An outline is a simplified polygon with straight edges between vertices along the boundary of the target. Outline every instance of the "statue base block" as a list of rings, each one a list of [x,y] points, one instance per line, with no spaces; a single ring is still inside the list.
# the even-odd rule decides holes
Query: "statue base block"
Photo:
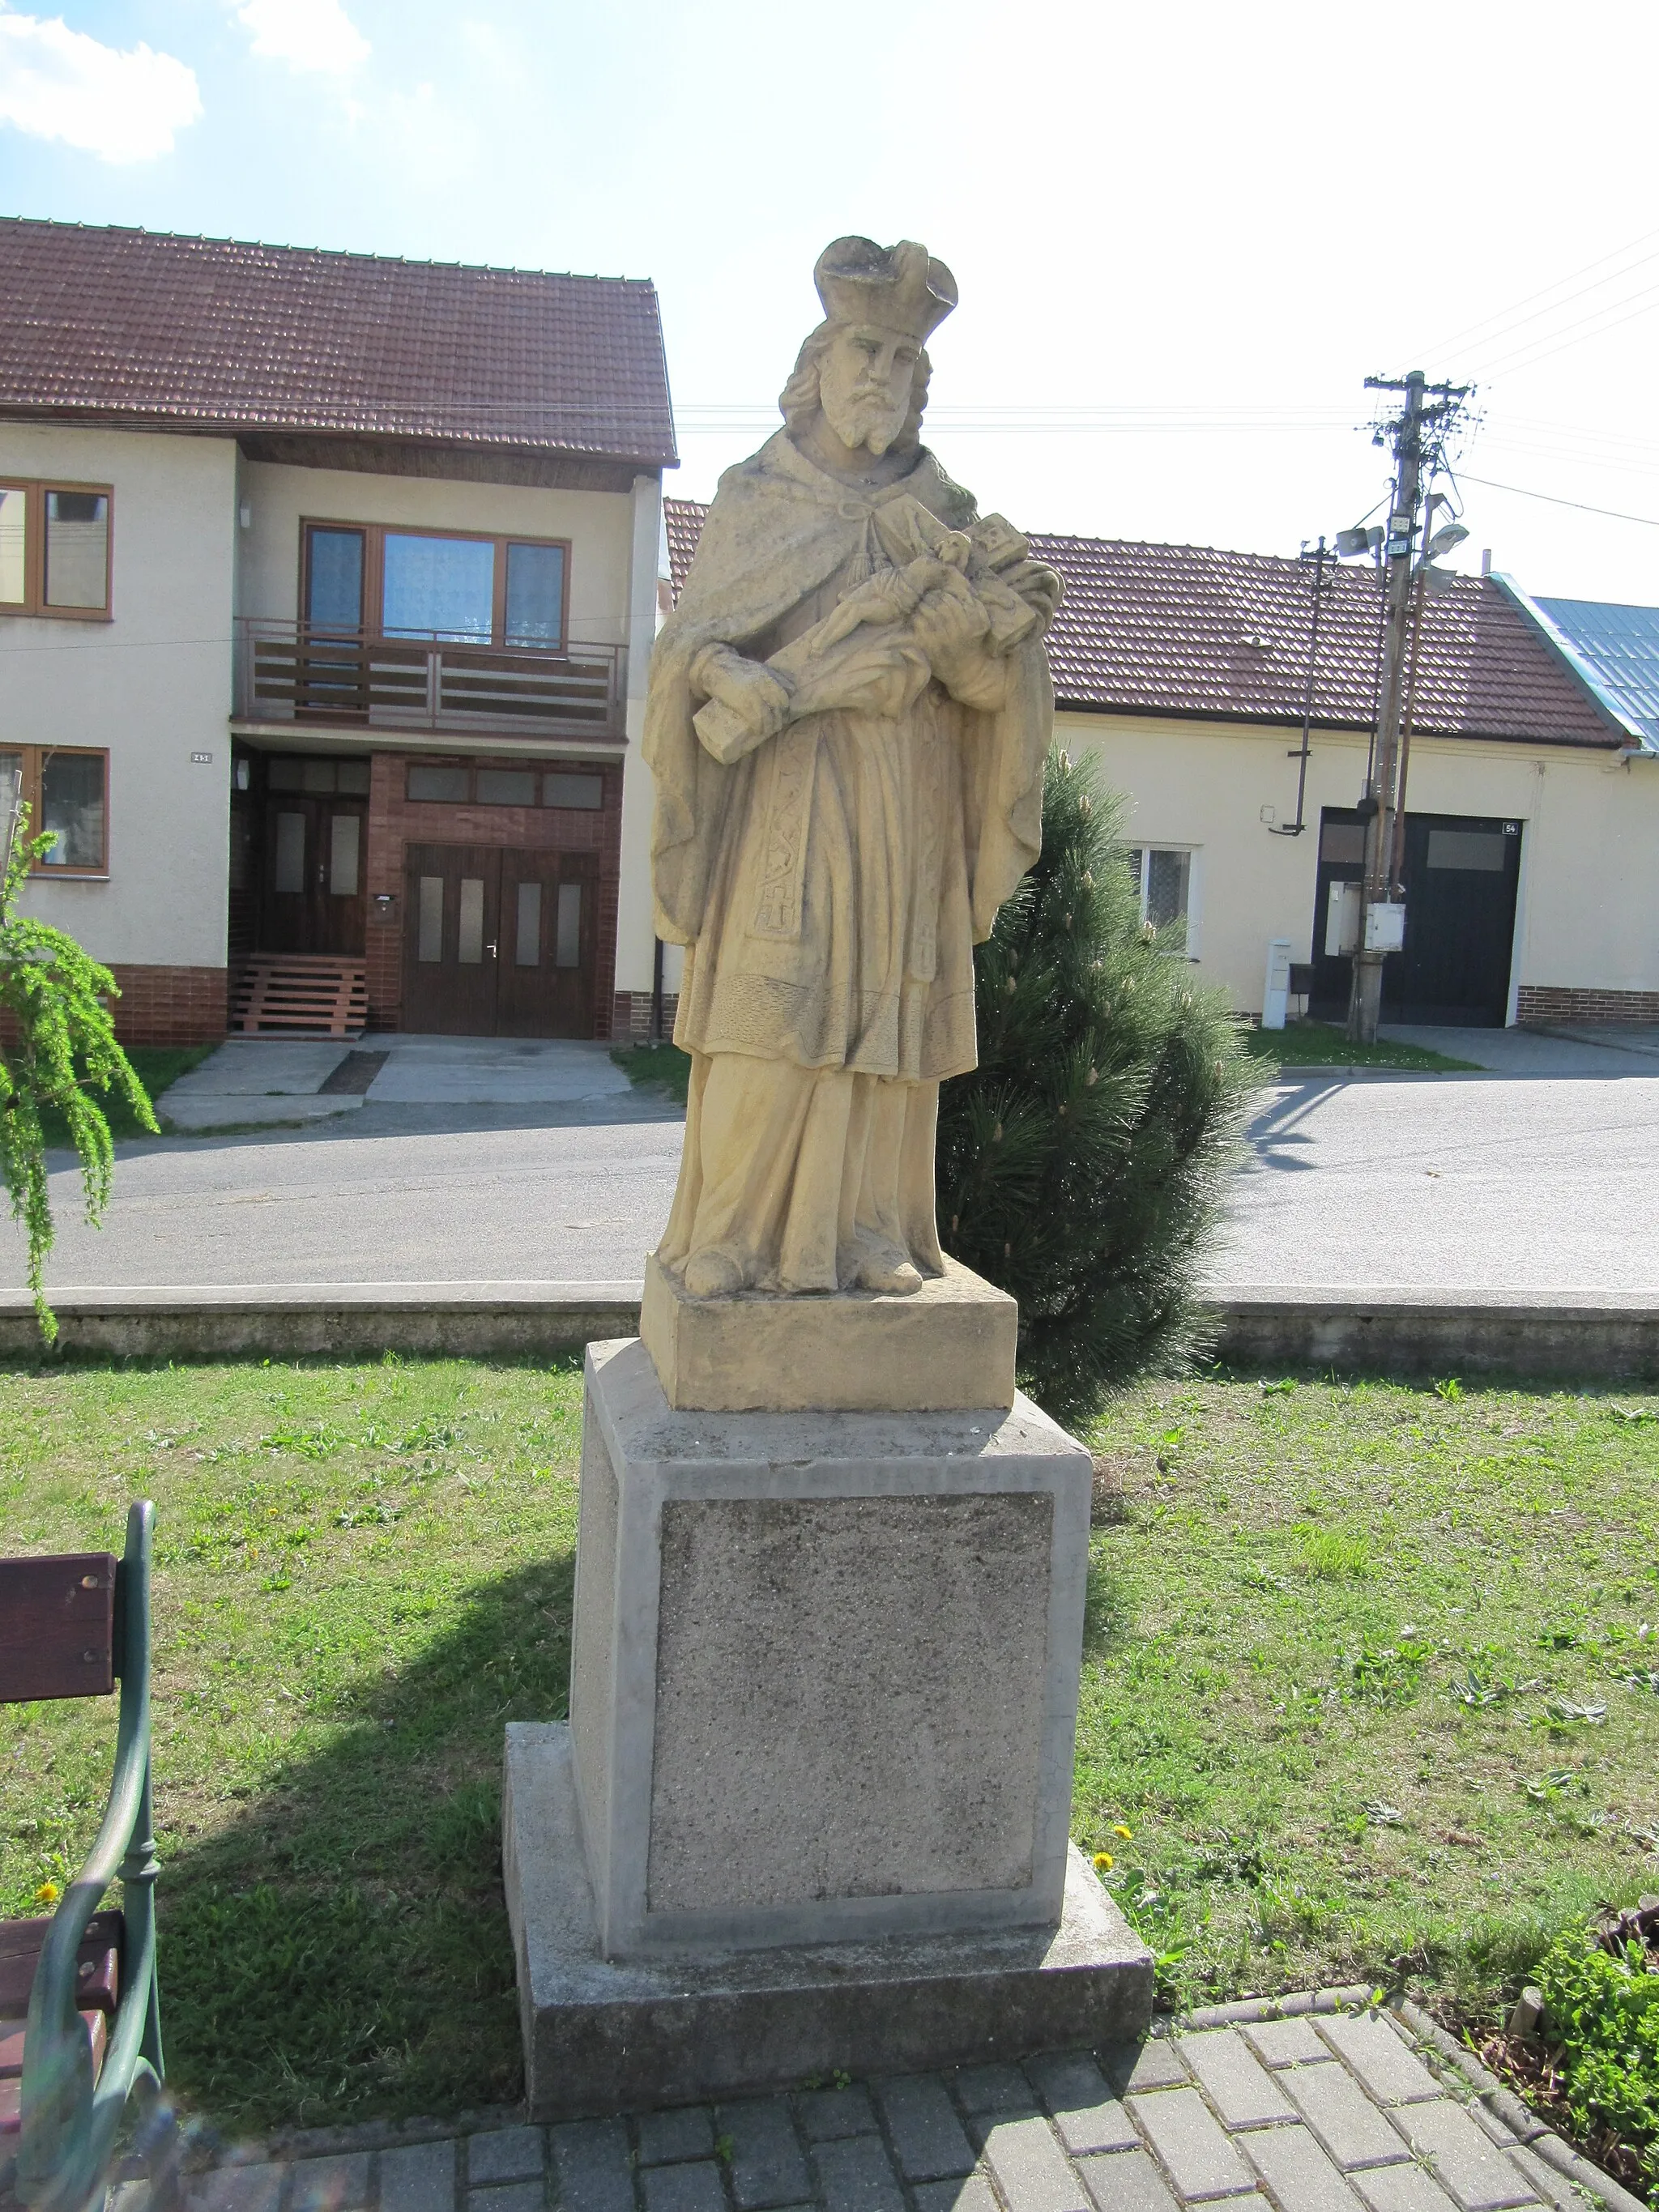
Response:
[[[652,1255],[647,1262],[640,1330],[671,1408],[719,1412],[841,1410],[913,1413],[1012,1407],[1015,1399],[1017,1301],[955,1261],[908,1296],[860,1291],[791,1297],[752,1291],[725,1298],[694,1299]]]
[[[650,1957],[604,1958],[577,1814],[569,1731],[562,1723],[516,1723],[507,1729],[504,1863],[523,2024],[528,2117],[538,2122],[592,2117],[779,2088],[840,2069],[854,2075],[1011,2059],[1049,2048],[1097,2046],[1143,2034],[1152,2014],[1153,1962],[1075,1848],[1071,1849],[1060,1925],[963,1936],[903,1936],[756,1950],[702,1945]]]

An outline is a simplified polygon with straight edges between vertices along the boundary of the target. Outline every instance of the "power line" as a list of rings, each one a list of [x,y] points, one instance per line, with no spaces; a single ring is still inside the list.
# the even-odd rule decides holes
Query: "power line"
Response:
[[[1575,280],[1624,257],[1659,237],[1659,230],[1644,233],[1625,246],[1595,258],[1552,283],[1480,319],[1465,325],[1431,344],[1410,349],[1413,357],[1422,358],[1443,352],[1484,337],[1489,343],[1505,333],[1509,327],[1519,327],[1519,321],[1534,319],[1527,316],[1512,322],[1519,309],[1528,307]],[[1588,291],[1631,272],[1629,269],[1615,270],[1583,290]],[[1584,295],[1581,293],[1553,304],[1558,307],[1571,304],[1571,299]],[[1642,265],[1640,262],[1631,264],[1632,268]]]
[[[1616,519],[1659,528],[1659,518],[1645,517],[1619,510],[1613,510],[1486,478],[1459,468],[1455,474],[1461,480],[1610,519]]]
[[[1547,334],[1559,342],[1519,349],[1516,354],[1501,357],[1480,373],[1491,379],[1514,374],[1573,346],[1601,335],[1653,310],[1659,302],[1659,284],[1639,294],[1618,301],[1556,333]],[[1618,307],[1628,307],[1630,312],[1608,321],[1603,319]]]

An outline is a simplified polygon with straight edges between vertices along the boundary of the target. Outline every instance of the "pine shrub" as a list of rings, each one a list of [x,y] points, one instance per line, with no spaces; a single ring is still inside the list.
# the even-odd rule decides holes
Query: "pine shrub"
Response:
[[[938,1199],[942,1242],[957,1259],[1018,1298],[1020,1312],[1021,1383],[1058,1419],[1081,1419],[1138,1374],[1181,1364],[1202,1346],[1194,1279],[1217,1215],[1251,1076],[1224,994],[1196,986],[1188,961],[1140,921],[1139,895],[1118,838],[1122,802],[1102,791],[1091,764],[1054,750],[1046,766],[1042,854],[975,955],[980,1066],[942,1089],[938,1148]]]

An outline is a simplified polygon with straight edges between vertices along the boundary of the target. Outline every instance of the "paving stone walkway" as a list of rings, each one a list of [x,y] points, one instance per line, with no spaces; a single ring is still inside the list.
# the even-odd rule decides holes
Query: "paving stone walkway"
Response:
[[[1643,2212],[1636,2199],[1580,2159],[1413,2007],[1371,2010],[1361,1990],[1222,2007],[1191,2016],[1138,2045],[926,2075],[801,2087],[793,2094],[548,2127],[507,2124],[410,2141],[392,2131],[294,2142],[284,2154],[241,2149],[188,2178],[188,2212],[1164,2212],[1211,2205],[1224,2212],[1579,2212],[1588,2204]]]

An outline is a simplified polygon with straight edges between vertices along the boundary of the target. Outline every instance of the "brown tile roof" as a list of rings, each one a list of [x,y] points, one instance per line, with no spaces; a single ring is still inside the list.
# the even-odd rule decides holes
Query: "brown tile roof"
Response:
[[[425,264],[377,257],[7,218],[0,232],[0,410],[215,429],[331,433],[578,453],[660,466],[677,458],[655,288],[647,281]]]
[[[1062,574],[1066,594],[1048,638],[1059,704],[1072,709],[1299,725],[1307,676],[1311,573],[1295,560],[1197,548],[1032,534],[1033,552]],[[1467,579],[1425,609],[1413,727],[1421,733],[1613,747],[1627,741],[1506,593],[1490,580]],[[1322,615],[1314,720],[1322,726],[1370,726],[1380,630],[1378,579],[1370,567],[1338,568]],[[706,507],[672,499],[665,501],[675,589],[689,568]]]

